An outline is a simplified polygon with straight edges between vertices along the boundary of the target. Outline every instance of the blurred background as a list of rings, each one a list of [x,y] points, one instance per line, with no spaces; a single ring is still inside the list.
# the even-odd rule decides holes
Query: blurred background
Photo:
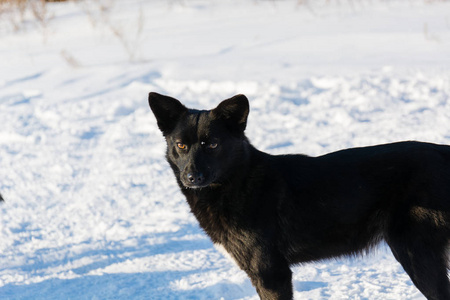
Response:
[[[0,206],[0,299],[259,299],[246,275],[218,252],[200,229],[178,189],[173,175],[164,158],[165,142],[148,107],[147,96],[150,91],[171,95],[192,108],[211,109],[222,100],[239,93],[247,94],[251,107],[247,135],[256,148],[273,154],[300,153],[314,156],[341,149],[404,140],[419,140],[450,145],[450,2],[422,0],[87,0],[72,1],[0,0],[0,192],[6,200]],[[381,245],[373,254],[363,258],[346,258],[296,267],[294,276],[295,298],[300,299],[424,299],[385,246]]]

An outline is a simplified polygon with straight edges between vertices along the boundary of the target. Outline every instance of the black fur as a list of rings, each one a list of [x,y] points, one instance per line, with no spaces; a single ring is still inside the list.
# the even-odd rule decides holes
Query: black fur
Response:
[[[149,103],[167,143],[167,159],[176,176],[179,185],[200,225],[215,243],[222,245],[249,276],[261,299],[293,299],[290,265],[345,255],[354,255],[368,251],[384,239],[418,289],[429,299],[450,300],[450,284],[447,275],[450,232],[450,146],[416,142],[404,142],[344,150],[317,157],[298,155],[273,156],[255,149],[244,135],[249,107],[247,97],[239,95],[224,101],[211,111],[189,110],[176,99],[150,92]]]

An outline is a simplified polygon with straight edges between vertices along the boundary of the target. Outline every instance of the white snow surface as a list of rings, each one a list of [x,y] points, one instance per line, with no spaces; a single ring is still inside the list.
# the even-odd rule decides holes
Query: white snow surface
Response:
[[[190,212],[164,156],[165,143],[147,103],[148,92],[156,91],[179,99],[190,107],[209,110],[222,100],[242,92],[249,98],[251,107],[247,135],[255,147],[273,154],[300,153],[314,156],[345,148],[404,140],[418,140],[450,145],[450,1],[287,1],[228,0],[142,1],[100,0],[48,4],[50,21],[43,27],[28,12],[19,31],[13,30],[10,16],[0,14],[0,190],[6,201],[0,205],[0,299],[259,299],[247,276],[215,249]],[[362,257],[340,258],[294,267],[295,299],[424,299],[383,243],[371,254]]]

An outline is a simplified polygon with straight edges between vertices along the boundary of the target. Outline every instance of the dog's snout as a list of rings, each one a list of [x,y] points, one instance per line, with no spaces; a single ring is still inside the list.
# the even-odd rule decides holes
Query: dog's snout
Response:
[[[202,173],[188,173],[187,176],[188,181],[192,184],[194,185],[198,185],[203,183],[205,179]]]

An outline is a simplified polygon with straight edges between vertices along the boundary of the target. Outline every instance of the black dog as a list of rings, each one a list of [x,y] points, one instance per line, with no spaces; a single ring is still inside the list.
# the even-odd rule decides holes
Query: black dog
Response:
[[[450,236],[450,146],[413,142],[404,142],[344,150],[318,157],[299,155],[274,156],[259,151],[252,146],[244,134],[250,104],[245,96],[239,95],[224,101],[211,111],[188,109],[176,99],[150,92],[149,103],[167,143],[167,159],[174,172],[179,185],[200,225],[215,243],[223,246],[250,278],[261,299],[293,299],[290,265],[345,255],[354,255],[368,251],[384,239],[418,289],[429,299],[450,300],[450,283],[448,277],[448,251]]]

